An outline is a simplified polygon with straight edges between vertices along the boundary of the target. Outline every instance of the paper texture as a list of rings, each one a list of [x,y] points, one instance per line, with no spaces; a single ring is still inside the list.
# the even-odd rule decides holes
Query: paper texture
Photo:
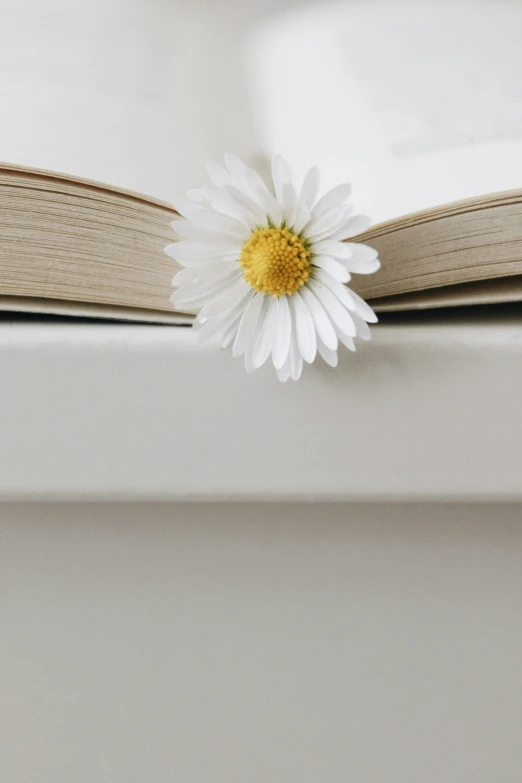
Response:
[[[290,159],[298,176],[311,164],[320,164],[325,188],[342,180],[353,182],[356,206],[377,221],[458,199],[519,187],[522,164],[522,46],[522,3],[503,0],[469,3],[428,1],[404,4],[382,0],[308,4],[284,15],[275,0],[265,0],[270,23],[257,26],[255,4],[234,3],[234,13],[211,0],[45,0],[3,0],[0,58],[0,160],[85,177],[171,201],[202,181],[205,162],[231,150],[257,163],[278,150]]]
[[[308,166],[320,161],[328,185],[343,180],[353,182],[356,206],[378,221],[450,201],[520,187],[522,166],[522,46],[522,4],[497,0],[493,2],[467,3],[421,2],[417,3],[357,2],[313,7],[270,22],[253,37],[247,48],[260,126],[267,148],[283,152],[301,174]]]
[[[251,124],[243,67],[239,67],[237,40],[254,12],[237,7],[234,13],[224,13],[220,3],[208,0],[1,0],[0,93],[3,120],[0,124],[0,160],[104,182],[171,202],[203,181],[206,159],[217,159],[227,149],[245,157],[253,152],[255,132]]]

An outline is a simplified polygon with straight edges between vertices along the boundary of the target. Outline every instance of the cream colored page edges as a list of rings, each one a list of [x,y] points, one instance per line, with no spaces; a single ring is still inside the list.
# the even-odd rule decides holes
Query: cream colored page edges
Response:
[[[172,310],[168,300],[172,277],[178,266],[163,253],[164,248],[174,237],[170,223],[176,212],[165,204],[101,184],[68,178],[62,175],[4,166],[0,171],[0,199],[3,272],[1,290],[4,295],[82,300],[131,307],[143,307]]]

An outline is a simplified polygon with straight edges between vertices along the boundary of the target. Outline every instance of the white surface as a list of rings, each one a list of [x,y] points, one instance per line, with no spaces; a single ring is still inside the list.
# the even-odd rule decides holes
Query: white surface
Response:
[[[456,310],[454,324],[439,315],[375,327],[371,343],[361,343],[357,354],[343,353],[341,366],[334,371],[320,363],[306,368],[300,383],[281,385],[269,365],[250,376],[229,354],[196,345],[196,335],[186,328],[130,325],[5,321],[0,324],[0,433],[0,498],[9,499],[256,499],[386,499],[391,498],[522,499],[522,423],[520,415],[520,390],[522,386],[522,325],[517,307],[512,318],[475,320]]]
[[[522,568],[521,508],[280,506],[77,507],[0,506],[0,704],[0,778],[7,783],[174,783],[464,783],[514,783],[522,780]]]
[[[296,0],[87,0],[0,0],[2,39],[0,50],[0,99],[3,113],[0,125],[0,160],[62,171],[141,191],[170,201],[199,184],[205,174],[205,163],[229,150],[251,158],[260,152],[249,106],[249,90],[244,67],[239,66],[243,37],[263,14],[280,10]]]
[[[307,165],[320,164],[325,185],[353,181],[356,206],[378,220],[433,204],[510,187],[519,187],[522,161],[522,91],[520,87],[522,8],[517,0],[486,0],[466,3],[364,1],[329,2],[297,0],[0,0],[3,39],[0,51],[0,159],[94,178],[170,200],[199,185],[205,174],[205,162],[231,150],[262,166],[273,151],[286,153],[299,175]]]
[[[522,69],[522,5],[515,0],[479,0],[469,2],[363,0],[350,2],[317,3],[266,23],[250,40],[245,52],[249,60],[256,121],[265,148],[283,153],[301,175],[312,164],[319,163],[326,183],[332,186],[343,180],[353,183],[356,207],[378,221],[447,202],[521,186],[522,148],[522,92],[519,76]]]

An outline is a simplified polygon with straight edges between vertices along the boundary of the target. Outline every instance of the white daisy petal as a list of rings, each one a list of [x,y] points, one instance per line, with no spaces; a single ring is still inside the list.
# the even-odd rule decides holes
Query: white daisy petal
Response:
[[[219,230],[213,230],[192,221],[179,220],[176,229],[179,235],[184,239],[193,241],[201,244],[233,249],[237,249],[239,253],[243,243],[248,237],[251,232],[245,226],[243,236],[234,232],[227,232],[225,225]]]
[[[218,214],[211,208],[199,210],[199,213],[189,220],[183,219],[175,221],[172,224],[175,230],[182,232],[188,224],[194,224],[202,228],[216,232],[236,236],[243,240],[247,238],[249,234],[249,228],[239,220],[226,215]]]
[[[256,369],[253,363],[253,351],[250,345],[245,355],[245,359],[244,360],[246,372],[250,374]]]
[[[241,189],[246,189],[250,195],[255,195],[251,192],[250,183],[253,179],[248,173],[257,174],[250,169],[249,169],[243,161],[238,157],[230,153],[225,153],[224,157],[226,167],[231,177],[233,182],[228,184],[234,184]]]
[[[239,321],[239,316],[232,317],[230,314],[225,315],[220,318],[215,318],[207,321],[199,331],[199,341],[202,343],[206,343],[216,341],[221,344],[224,338],[229,332],[231,327],[235,325],[237,332],[237,328]]]
[[[298,357],[297,368],[296,374],[294,376],[294,380],[297,381],[300,379],[303,369],[303,358],[299,353]]]
[[[281,203],[283,203],[283,186],[291,182],[291,176],[289,166],[281,155],[275,155],[272,161],[272,176],[276,198]]]
[[[347,259],[353,257],[353,249],[354,243],[347,243],[339,241],[335,242],[327,239],[316,243],[314,243],[314,252],[333,257],[337,259]]]
[[[323,195],[317,202],[313,210],[313,215],[314,219],[327,212],[333,209],[341,210],[343,206],[350,196],[351,192],[351,185],[347,183],[338,185]]]
[[[366,245],[354,243],[323,241],[314,245],[314,250],[323,254],[330,255],[341,263],[350,272],[361,274],[370,274],[378,270],[381,265],[378,257],[378,253]]]
[[[270,296],[264,297],[268,302],[268,310],[262,328],[259,333],[256,343],[253,360],[254,367],[257,368],[261,367],[269,357],[273,347],[277,331],[278,319],[278,308],[277,299]]]
[[[355,343],[352,337],[345,334],[342,330],[338,328],[334,322],[334,327],[338,335],[340,341],[346,348],[352,352],[356,351]]]
[[[312,277],[320,283],[327,287],[339,300],[347,309],[352,310],[354,309],[354,301],[347,287],[336,279],[335,279],[327,272],[322,269],[318,269],[313,272]]]
[[[205,183],[204,187],[205,193],[213,210],[217,214],[232,218],[243,224],[252,231],[256,227],[256,222],[252,216],[241,206],[235,201],[230,196],[224,189],[219,189],[211,183]]]
[[[355,325],[350,314],[346,309],[332,293],[332,292],[316,280],[310,279],[308,282],[308,286],[319,300],[333,323],[349,336],[355,336],[356,332]]]
[[[262,187],[253,185],[251,189],[260,204],[264,210],[268,218],[274,226],[279,226],[282,222],[284,214],[284,208],[278,202],[270,191],[266,187],[262,182]]]
[[[200,315],[198,315],[195,319],[194,323],[193,324],[193,330],[197,332],[202,330],[201,329],[208,323],[208,320]]]
[[[178,241],[168,245],[164,247],[164,253],[168,256],[176,261],[181,264],[186,263],[178,258],[178,252],[181,244],[181,255],[183,256],[184,247],[188,247],[188,252],[190,253],[192,247],[192,243],[180,241]]]
[[[283,383],[287,382],[290,377],[290,369],[289,360],[287,359],[281,368],[277,369],[277,376],[279,380]]]
[[[321,255],[319,256],[313,256],[311,260],[312,267],[317,267],[324,270],[341,283],[345,283],[349,281],[351,277],[345,266],[337,261],[333,258],[328,256]]]
[[[300,193],[300,200],[307,209],[311,210],[317,198],[319,190],[320,178],[318,167],[314,166],[308,170],[303,182]]]
[[[306,362],[311,364],[315,358],[317,349],[316,332],[314,321],[309,309],[297,291],[289,300],[293,311],[297,340],[297,344],[300,352]]]
[[[189,284],[196,281],[198,278],[198,268],[183,268],[174,275],[172,279],[171,283],[173,287],[178,287],[184,284]]]
[[[221,340],[223,336],[235,323],[236,330],[244,310],[255,293],[253,289],[249,289],[241,300],[229,311],[215,318],[207,320],[204,327],[200,333],[200,341],[205,342],[214,338],[214,336],[219,336]]]
[[[318,336],[317,348],[320,355],[326,363],[331,367],[335,368],[338,364],[338,356],[337,352],[333,350],[326,346],[322,340]]]
[[[245,165],[238,157],[227,153],[225,157],[230,173],[234,175],[235,183],[238,187],[247,193],[262,210],[265,217],[268,216],[274,225],[280,225],[283,215],[283,209],[262,179],[260,175],[254,170]]]
[[[172,285],[175,287],[194,283],[198,281],[209,281],[221,278],[229,272],[241,269],[237,260],[225,262],[221,261],[218,263],[208,263],[210,264],[194,267],[186,267],[176,273],[172,280]]]
[[[371,332],[369,327],[367,323],[358,315],[354,312],[352,312],[352,317],[355,323],[357,331],[357,336],[364,340],[371,340]]]
[[[362,243],[342,242],[341,245],[346,248],[351,253],[347,257],[361,261],[372,261],[378,258],[378,251],[374,249],[374,248]]]
[[[196,279],[203,281],[208,281],[222,277],[226,274],[235,270],[241,270],[238,260],[235,259],[231,261],[218,261],[220,262],[210,261],[209,263],[195,267],[188,267],[182,271],[190,272],[197,277],[192,279],[192,282],[196,282]]]
[[[173,230],[172,235],[172,237],[173,241],[178,242],[176,241],[181,241],[187,237],[182,236],[176,229],[175,224],[176,221],[173,221],[171,224]]]
[[[226,330],[221,339],[221,346],[222,350],[228,350],[233,343],[237,330],[237,323],[234,323]]]
[[[227,185],[224,189],[229,196],[234,201],[248,213],[250,214],[255,221],[256,226],[266,223],[266,216],[261,206],[253,199],[249,195],[242,191],[234,185]]]
[[[317,219],[312,219],[306,228],[306,237],[316,243],[328,238],[346,223],[350,210],[346,209],[340,211],[337,209],[332,209],[328,212],[326,212]]]
[[[234,358],[243,355],[250,343],[254,338],[258,319],[260,315],[264,300],[264,295],[261,293],[256,293],[247,306],[242,316],[232,350]]]
[[[201,301],[206,303],[207,297],[211,298],[213,294],[218,294],[221,290],[228,287],[237,277],[215,280],[205,284],[200,281],[180,287],[171,295],[170,300],[176,307],[195,308],[198,304],[192,304]]]
[[[303,367],[303,358],[299,350],[295,328],[292,329],[289,352],[289,363],[290,377],[295,381],[299,380]],[[296,327],[294,323],[292,327]]]
[[[293,184],[288,183],[283,186],[283,189],[284,219],[288,228],[292,228],[296,219],[297,205],[297,194]]]
[[[233,184],[234,180],[232,176],[219,164],[210,160],[207,164],[207,172],[212,184],[221,189],[224,185]]]
[[[170,301],[173,305],[175,309],[181,312],[188,312],[200,309],[206,306],[227,290],[227,286],[224,286],[219,289],[208,294],[189,300],[180,301],[175,299],[173,294],[170,298]]]
[[[274,226],[278,226],[281,224],[284,214],[283,206],[278,202],[274,195],[269,189],[259,174],[252,169],[245,167],[245,179],[252,197],[259,203],[263,210]]]
[[[266,190],[266,191],[270,192],[266,184],[263,179],[258,172],[254,169],[244,164],[243,165],[244,176],[248,186],[253,190],[256,189]]]
[[[291,319],[290,310],[287,298],[285,295],[278,297],[278,320],[277,331],[272,352],[273,364],[276,369],[280,369],[287,358],[289,351],[291,331]]]
[[[262,207],[264,212],[266,212],[266,195],[273,197],[263,181],[257,172],[250,168],[236,155],[226,152],[225,155],[225,164],[236,186],[247,193],[258,205]]]
[[[224,251],[219,255],[211,256],[207,255],[190,259],[186,257],[181,260],[181,254],[177,254],[175,257],[172,255],[180,266],[187,268],[197,269],[208,266],[210,264],[217,266],[221,264],[227,265],[233,262],[237,265],[239,261],[239,254],[235,251]]]
[[[187,198],[183,198],[174,200],[173,205],[174,209],[184,218],[191,220],[197,221],[201,215],[209,211],[208,208],[200,203],[197,203]],[[174,221],[171,224],[174,228],[177,221]]]
[[[240,280],[230,286],[225,292],[208,304],[204,306],[201,312],[204,317],[210,318],[218,316],[233,309],[251,288],[242,277]]]
[[[242,269],[236,269],[216,279],[200,281],[180,287],[171,297],[171,301],[178,306],[193,307],[197,306],[192,303],[216,293],[242,277]]]
[[[210,181],[205,181],[203,185],[203,189],[208,205],[216,212],[220,212],[216,208],[214,202],[217,200],[226,203],[229,207],[234,205],[234,203],[226,193],[224,189],[215,185]],[[228,211],[221,213],[228,215]]]
[[[206,200],[203,188],[194,188],[187,192],[185,198],[195,202],[205,202]]]
[[[359,235],[368,229],[371,225],[372,221],[368,216],[362,215],[354,215],[347,218],[339,227],[339,228],[332,232],[330,239],[334,241],[347,239]]]
[[[320,337],[326,346],[331,350],[335,351],[338,345],[338,341],[336,333],[331,321],[322,305],[312,292],[307,285],[301,287],[300,293],[311,314],[314,321],[318,337]]]
[[[341,213],[336,209],[332,209],[317,218],[313,218],[307,226],[306,229],[306,234],[307,238],[315,243],[318,242],[315,238],[325,232],[334,230],[338,226],[341,216],[345,213]]]
[[[354,302],[354,312],[358,315],[365,321],[369,323],[377,323],[378,318],[370,306],[357,294],[352,290],[348,289]]]
[[[225,153],[225,160],[228,170],[234,179],[236,185],[242,189],[247,191],[249,195],[255,198],[262,205],[264,202],[264,198],[259,198],[260,195],[265,196],[268,194],[274,198],[272,194],[258,172],[248,166],[238,157],[229,153]]]
[[[312,363],[318,352],[329,365],[336,366],[339,343],[354,351],[354,335],[366,340],[371,336],[367,323],[378,320],[367,303],[345,286],[353,272],[367,275],[380,267],[377,250],[357,242],[357,236],[370,224],[366,217],[352,214],[349,185],[340,185],[319,197],[319,173],[316,167],[309,169],[298,191],[293,185],[289,166],[280,155],[272,161],[273,191],[256,172],[235,155],[226,153],[223,163],[208,163],[208,182],[174,203],[180,217],[172,221],[173,237],[165,251],[182,269],[173,270],[171,302],[176,309],[198,313],[194,325],[202,342],[212,342],[232,351],[234,357],[243,356],[246,369],[250,372],[262,366],[270,356],[279,380],[298,379],[303,371],[303,362]],[[295,263],[294,250],[298,256],[307,250],[310,264],[308,281],[293,294],[276,296],[281,285],[292,289],[302,271]],[[263,281],[264,292],[257,292],[247,280]],[[297,244],[290,255],[285,244]],[[278,228],[284,225],[287,231],[281,236]],[[246,241],[250,250],[242,256]],[[352,236],[356,239],[351,242],[343,241]]]
[[[270,307],[270,301],[272,297],[263,296],[263,304],[257,322],[256,328],[253,337],[250,341],[245,354],[245,367],[247,372],[252,372],[257,368],[254,361],[256,348],[260,335],[264,329],[265,320]]]
[[[212,319],[206,323],[204,327],[199,334],[199,342],[203,344],[213,343],[222,346],[232,334],[232,343],[236,335],[240,319],[240,314],[233,317],[229,314],[226,319]]]
[[[380,269],[381,265],[379,259],[374,259],[373,261],[361,262],[352,259],[348,259],[342,262],[346,268],[355,274],[372,274]]]
[[[232,261],[239,258],[239,253],[235,250],[219,247],[208,246],[186,240],[170,244],[163,250],[166,254],[184,266],[200,266],[208,264],[211,261],[217,262],[222,261]]]
[[[348,270],[358,274],[371,274],[378,270],[381,265],[378,256],[378,252],[372,248],[366,245],[357,243],[350,243],[346,242],[341,244],[345,245],[349,254],[342,262]]]
[[[306,207],[302,203],[298,202],[296,208],[296,215],[293,227],[293,230],[298,234],[300,234],[308,223],[310,219],[310,213]]]

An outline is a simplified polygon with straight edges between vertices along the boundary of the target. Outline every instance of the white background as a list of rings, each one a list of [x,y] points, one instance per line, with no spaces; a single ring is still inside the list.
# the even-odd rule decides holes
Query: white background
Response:
[[[255,160],[261,148],[254,122],[244,55],[245,39],[263,18],[301,4],[299,0],[88,0],[0,0],[0,12],[3,40],[0,49],[0,102],[3,111],[0,126],[0,160],[57,170],[107,182],[171,200],[198,185],[204,175],[206,160],[220,157],[227,150]]]
[[[401,327],[376,330],[376,343],[345,362],[334,376],[324,367],[292,389],[266,376],[252,378],[223,356],[208,357],[182,338],[179,349],[146,329],[105,331],[85,325],[47,328],[3,322],[1,344],[2,496],[80,495],[197,495],[200,464],[206,492],[215,496],[225,485],[235,497],[271,491],[281,498],[291,477],[293,493],[432,497],[439,502],[404,505],[0,504],[0,779],[9,783],[404,783],[516,783],[522,779],[522,515],[520,505],[444,505],[445,497],[520,497],[520,327],[512,324],[452,329]],[[171,199],[200,181],[205,161],[229,149],[253,158],[262,150],[240,55],[247,36],[263,18],[298,3],[135,0],[0,0],[2,43],[0,50],[0,157],[110,181]]]
[[[522,89],[518,75],[521,69],[522,5],[516,0],[476,0],[472,2],[357,0],[322,2],[315,0],[50,0],[0,0],[3,39],[0,51],[0,159],[101,180],[171,201],[202,182],[207,159],[220,159],[225,151],[235,152],[262,169],[276,150],[290,158],[298,180],[309,165],[320,165],[325,188],[346,180],[353,183],[356,207],[377,221],[458,199],[519,187],[522,162]]]

